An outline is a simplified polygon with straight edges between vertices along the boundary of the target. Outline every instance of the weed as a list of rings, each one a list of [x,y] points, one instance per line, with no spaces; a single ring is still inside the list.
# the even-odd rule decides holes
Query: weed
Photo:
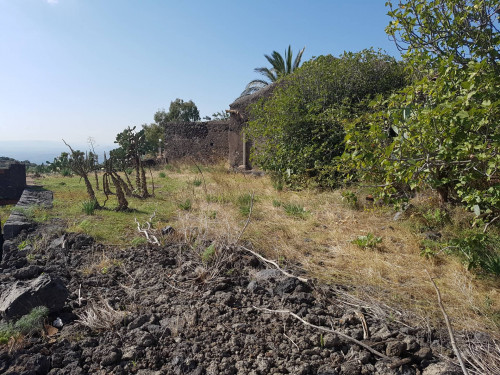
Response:
[[[221,204],[228,203],[230,200],[222,194],[216,194],[218,195],[211,194],[207,194],[206,197],[207,202],[210,203],[217,203]]]
[[[166,173],[164,172],[160,172],[159,175],[160,178],[166,178]]]
[[[500,239],[497,238],[484,233],[473,233],[463,237],[454,239],[450,241],[450,246],[447,247],[451,250],[451,252],[459,256],[466,265],[469,270],[475,270],[498,276],[500,275],[500,250],[499,252]]]
[[[183,210],[188,211],[192,209],[192,203],[190,199],[189,198],[182,202],[178,204],[179,208]]]
[[[307,211],[304,208],[304,207],[298,204],[287,203],[282,205],[287,215],[297,218],[305,219],[307,215]]]
[[[27,247],[31,245],[31,243],[29,239],[25,239],[27,240],[24,240],[20,243],[19,243],[17,247],[18,249],[18,250],[22,251],[23,250]]]
[[[136,237],[131,241],[131,245],[133,246],[137,246],[142,245],[147,243],[147,239],[143,237]]]
[[[354,240],[351,242],[363,249],[376,247],[378,244],[382,242],[382,237],[377,237],[372,233],[371,232],[366,235],[360,236],[359,236]]]
[[[284,184],[282,180],[280,179],[273,179],[272,182],[274,188],[278,191],[282,191],[284,187]]]
[[[211,262],[213,259],[215,255],[216,251],[215,245],[213,243],[205,249],[201,255],[201,259],[203,263],[207,264]]]
[[[344,191],[341,193],[342,199],[342,200],[346,202],[349,207],[353,209],[357,209],[358,207],[358,199],[355,193],[351,191]]]
[[[83,219],[78,226],[79,227],[85,232],[89,232],[93,226],[90,220],[86,219]]]
[[[202,180],[200,179],[194,179],[192,182],[193,185],[197,187],[201,186],[202,182]]]
[[[208,218],[213,220],[216,219],[217,215],[217,211],[211,210],[213,211],[209,211],[208,214]]]
[[[63,181],[62,181],[58,183],[58,185],[63,186],[64,186],[67,184]]]
[[[323,348],[324,348],[325,344],[325,342],[323,334],[320,334],[320,347]]]
[[[39,306],[32,309],[30,313],[23,316],[16,322],[14,324],[10,323],[4,323],[0,325],[0,344],[5,344],[9,341],[11,337],[16,336],[25,335],[31,335],[41,330],[43,321],[48,315],[49,310],[46,306]]]
[[[273,207],[276,207],[277,208],[282,206],[282,202],[278,200],[273,200]]]
[[[248,216],[250,212],[250,208],[252,203],[252,195],[248,193],[238,196],[237,200],[239,208],[240,214],[243,216]],[[253,198],[254,202],[255,202],[255,197]]]
[[[431,229],[435,229],[442,228],[449,219],[447,212],[439,208],[434,208],[436,209],[430,209],[423,213],[422,216],[424,219],[428,228]]]
[[[96,210],[98,205],[96,200],[86,200],[82,202],[82,211],[87,215],[94,215],[95,211]]]

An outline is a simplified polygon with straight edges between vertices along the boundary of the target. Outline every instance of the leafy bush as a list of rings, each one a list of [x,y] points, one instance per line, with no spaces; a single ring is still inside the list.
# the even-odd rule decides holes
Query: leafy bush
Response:
[[[500,276],[500,239],[484,233],[472,233],[462,237],[451,240],[448,247],[449,251],[459,256],[466,265],[469,270],[474,270],[488,274]]]
[[[345,53],[338,58],[331,56],[321,56],[307,62],[293,73],[281,79],[270,98],[262,99],[251,107],[251,116],[247,130],[249,138],[255,142],[252,157],[256,164],[273,174],[276,181],[302,184],[311,178],[319,184],[333,186],[337,184],[337,176],[335,159],[343,153],[344,124],[367,110],[364,100],[378,93],[385,93],[402,86],[405,81],[402,66],[391,57],[372,50],[365,50],[358,53]]]
[[[387,30],[408,51],[405,56],[409,73],[414,77],[412,83],[387,99],[379,98],[373,102],[373,113],[369,113],[348,124],[344,160],[347,166],[358,170],[362,178],[385,186],[385,191],[389,194],[402,188],[414,190],[430,187],[436,190],[444,201],[460,201],[478,215],[492,217],[498,213],[500,205],[500,152],[499,148],[500,130],[498,123],[500,116],[500,70],[498,62],[498,51],[500,47],[500,36],[496,26],[496,2],[489,0],[466,0],[458,7],[455,1],[449,0],[426,2],[418,0],[404,0],[393,8],[390,1],[392,21]],[[435,37],[443,34],[444,29],[447,37]]]

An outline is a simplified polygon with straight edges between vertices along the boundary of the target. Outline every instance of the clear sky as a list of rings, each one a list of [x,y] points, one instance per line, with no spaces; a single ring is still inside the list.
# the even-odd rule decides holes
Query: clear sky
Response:
[[[62,137],[70,143],[84,144],[90,135],[99,144],[112,144],[117,133],[130,126],[153,122],[154,113],[161,108],[168,108],[171,101],[177,98],[195,101],[202,117],[228,108],[250,80],[261,77],[252,69],[268,65],[263,55],[276,50],[282,54],[290,43],[294,52],[305,46],[303,61],[322,54],[340,55],[344,50],[355,51],[370,47],[381,48],[391,55],[400,56],[383,30],[390,21],[383,0],[129,0],[0,0],[0,141],[22,140],[45,141],[60,141]]]

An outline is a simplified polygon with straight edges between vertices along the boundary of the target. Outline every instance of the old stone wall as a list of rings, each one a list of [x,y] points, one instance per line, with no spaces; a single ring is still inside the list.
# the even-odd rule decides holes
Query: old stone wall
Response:
[[[229,153],[229,135],[231,128],[229,121],[211,121],[209,122],[199,122],[189,123],[185,122],[173,123],[167,123],[165,130],[164,156],[168,162],[186,159],[193,159],[198,162],[214,162],[222,160],[227,161]]]
[[[26,186],[26,169],[24,164],[19,164],[12,164],[7,168],[0,168],[0,204],[7,204],[16,203],[20,197],[23,191]]]

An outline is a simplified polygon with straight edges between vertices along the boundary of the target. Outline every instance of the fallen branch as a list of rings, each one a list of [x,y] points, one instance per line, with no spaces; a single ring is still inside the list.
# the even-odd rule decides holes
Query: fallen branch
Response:
[[[240,247],[245,251],[249,252],[261,260],[267,263],[271,264],[276,267],[277,271],[278,270],[286,276],[289,277],[295,278],[303,282],[308,282],[308,279],[293,275],[281,269],[277,263],[271,260],[269,260],[265,258],[259,254],[245,247],[241,246]]]
[[[486,224],[483,231],[483,234],[486,233],[487,230],[489,226],[490,225],[495,221],[500,218],[500,215],[499,215],[495,217]]]
[[[253,305],[253,308],[259,310],[270,313],[277,313],[288,314],[301,322],[307,326],[326,332],[335,334],[362,347],[366,349],[372,353],[382,358],[390,361],[391,359],[387,356],[381,353],[374,349],[370,346],[365,344],[364,343],[349,336],[338,331],[324,327],[315,325],[308,322],[303,319],[296,314],[288,310],[273,310],[265,308],[259,308]]]
[[[161,245],[159,241],[156,236],[150,233],[151,229],[151,222],[154,217],[155,217],[156,213],[155,211],[152,216],[150,218],[145,224],[146,224],[147,228],[142,228],[141,225],[137,219],[138,218],[134,218],[135,223],[137,224],[137,228],[140,233],[144,234],[148,242],[159,246]]]
[[[427,270],[425,270],[427,274],[435,289],[437,296],[438,300],[438,304],[443,314],[448,331],[450,338],[451,344],[455,354],[460,364],[462,371],[464,375],[469,375],[467,368],[466,368],[460,352],[457,346],[454,334],[451,325],[449,318],[446,312],[442,301],[440,292],[436,284],[432,278]]]

